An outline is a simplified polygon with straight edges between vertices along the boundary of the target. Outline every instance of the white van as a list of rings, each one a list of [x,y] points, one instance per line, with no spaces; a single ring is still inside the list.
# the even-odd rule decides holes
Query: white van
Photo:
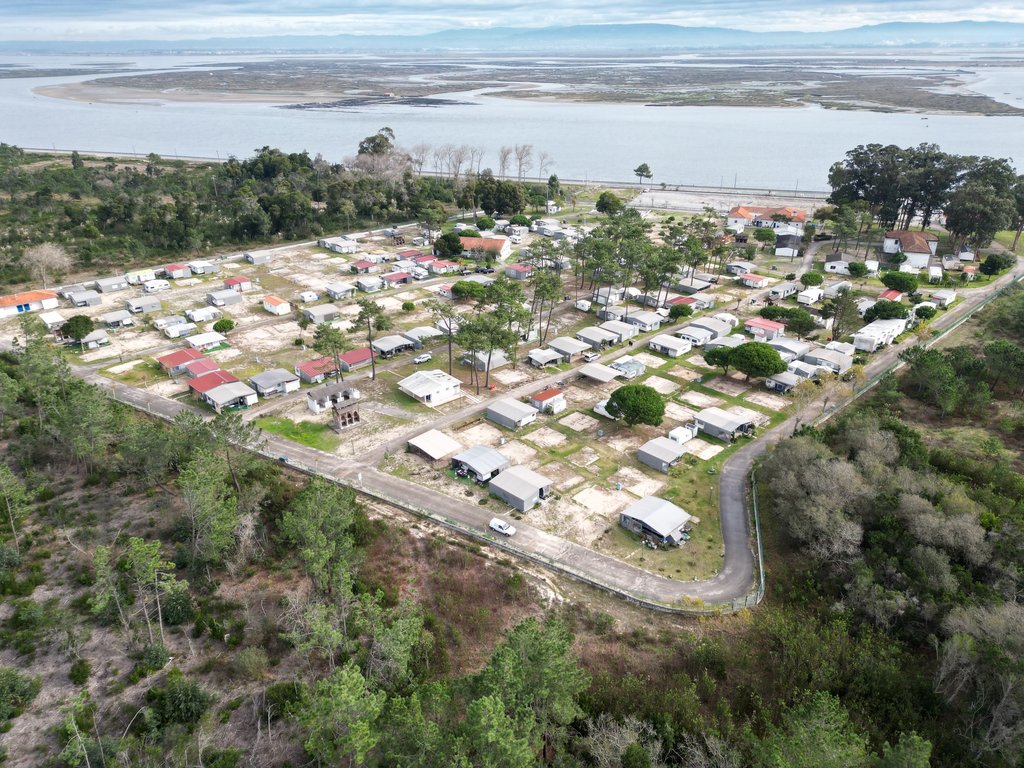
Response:
[[[144,292],[149,293],[155,293],[167,290],[170,288],[170,284],[167,280],[157,279],[145,281],[143,288]]]

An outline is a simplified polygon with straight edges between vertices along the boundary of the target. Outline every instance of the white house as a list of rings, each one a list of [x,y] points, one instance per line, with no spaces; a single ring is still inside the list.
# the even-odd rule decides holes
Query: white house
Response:
[[[351,254],[359,251],[359,245],[356,241],[343,236],[323,238],[318,241],[318,246],[325,248],[333,252],[341,254]]]
[[[102,293],[108,293],[126,290],[129,286],[128,281],[123,277],[112,277],[108,278],[103,278],[95,280],[96,290]]]
[[[614,343],[622,343],[632,338],[636,337],[639,333],[638,327],[629,323],[616,320],[608,320],[597,327],[612,334],[616,337]]]
[[[833,274],[850,275],[849,266],[854,260],[853,258],[841,253],[834,252],[826,255],[824,265],[824,271]]]
[[[785,334],[785,324],[760,317],[755,317],[747,320],[744,326],[744,330],[748,333],[753,334],[758,341],[770,341]]]
[[[799,255],[800,249],[802,245],[802,238],[799,234],[781,233],[777,235],[774,252],[775,256],[782,257],[794,258]]]
[[[936,255],[938,244],[938,237],[928,232],[905,230],[890,230],[885,233],[882,249],[883,253],[890,254],[896,254],[901,252],[907,256],[905,264],[915,267],[919,270],[927,268],[932,257]]]
[[[890,344],[902,333],[906,330],[908,320],[904,319],[888,319],[884,320],[876,320],[860,329],[853,337],[853,342],[857,350],[869,352],[874,352],[880,347]]]
[[[156,272],[152,269],[138,269],[125,273],[124,277],[130,285],[139,285],[156,278]]]
[[[739,276],[739,282],[746,287],[757,289],[767,287],[770,282],[770,278],[750,273],[746,273]]]
[[[649,348],[656,352],[662,353],[672,358],[677,358],[689,352],[692,348],[692,344],[687,340],[667,334],[659,334],[650,339],[649,344]]]
[[[781,337],[768,342],[769,345],[778,352],[784,362],[789,363],[801,357],[812,349],[809,343],[785,337]]]
[[[664,320],[662,316],[655,312],[645,310],[632,313],[622,319],[626,322],[637,327],[642,332],[647,332],[655,330],[659,328]]]
[[[791,230],[796,234],[802,234],[807,217],[805,211],[792,207],[764,207],[749,205],[732,207],[727,216],[727,227],[741,232],[745,227],[781,229]]]
[[[287,301],[276,296],[268,295],[263,298],[263,309],[269,313],[280,316],[286,315],[291,312],[291,304]]]
[[[694,328],[702,328],[709,331],[713,334],[712,339],[729,334],[735,327],[731,322],[713,317],[703,317],[692,320],[687,327]]]
[[[511,398],[502,398],[489,404],[484,412],[486,418],[508,429],[515,430],[534,422],[538,414],[538,409],[532,406]]]
[[[187,262],[186,266],[190,269],[191,273],[197,275],[214,274],[219,271],[219,266],[211,262],[204,260],[195,260]]]
[[[461,382],[456,378],[440,370],[425,370],[416,372],[398,382],[398,386],[401,391],[421,403],[432,406],[440,405],[462,397]]]
[[[207,332],[186,338],[186,341],[190,347],[199,351],[207,351],[226,343],[227,341],[226,337],[217,332]]]
[[[260,396],[266,396],[278,394],[285,394],[298,390],[300,386],[300,379],[294,372],[279,368],[275,368],[250,377],[250,382]]]
[[[793,282],[784,282],[773,287],[769,292],[769,298],[775,300],[781,300],[797,294],[801,289],[800,284]]]
[[[0,318],[31,312],[56,309],[59,305],[59,299],[55,292],[47,290],[34,290],[0,297]]]
[[[561,389],[555,388],[548,388],[531,396],[528,403],[534,408],[543,413],[557,414],[567,409],[568,404],[564,393]]]
[[[739,276],[747,273],[752,272],[756,269],[756,263],[745,261],[734,261],[726,264],[726,270],[730,275]]]
[[[688,342],[693,346],[701,346],[715,338],[714,332],[705,328],[691,325],[687,325],[675,332],[675,336]]]
[[[825,299],[834,299],[843,291],[847,291],[851,290],[853,286],[849,281],[839,281],[825,287],[823,293]]]
[[[806,305],[812,305],[822,300],[824,292],[820,287],[813,287],[809,287],[797,294],[797,302]]]
[[[957,293],[953,290],[939,290],[931,293],[931,299],[939,306],[945,309],[949,307],[957,298]]]
[[[185,315],[189,320],[195,323],[210,322],[218,319],[223,315],[219,310],[211,306],[208,306],[186,310]]]

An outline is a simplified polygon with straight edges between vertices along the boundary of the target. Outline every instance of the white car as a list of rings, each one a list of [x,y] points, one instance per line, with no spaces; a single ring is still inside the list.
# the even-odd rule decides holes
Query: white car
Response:
[[[600,354],[594,351],[590,351],[583,353],[582,357],[585,362],[594,362],[600,358]]]
[[[418,365],[432,360],[432,353],[423,353],[413,358],[413,363]]]
[[[513,536],[516,532],[516,528],[504,521],[498,518],[492,518],[489,524],[490,529],[505,536]]]

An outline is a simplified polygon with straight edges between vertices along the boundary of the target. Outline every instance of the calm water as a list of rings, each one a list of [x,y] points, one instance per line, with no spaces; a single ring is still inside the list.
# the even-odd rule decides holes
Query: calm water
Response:
[[[599,180],[634,180],[630,169],[645,161],[655,172],[654,183],[717,184],[790,189],[825,189],[828,167],[856,144],[877,142],[907,145],[931,141],[952,152],[1016,158],[1018,168],[1024,168],[1024,117],[930,116],[833,111],[816,108],[677,108],[518,101],[473,93],[456,95],[474,103],[431,108],[385,105],[331,112],[288,110],[265,104],[209,103],[111,104],[77,102],[36,95],[32,88],[89,78],[19,78],[0,80],[0,141],[25,147],[221,158],[246,155],[264,145],[321,154],[334,162],[352,154],[359,140],[385,125],[394,129],[401,144],[469,144],[485,149],[484,166],[497,167],[496,153],[499,146],[528,143],[552,156],[551,170],[564,178]],[[1008,103],[1022,104],[1024,80],[1019,69],[988,73],[977,88]],[[149,69],[213,62],[212,57],[154,57],[134,60]],[[15,61],[32,66],[73,66],[84,62],[80,57],[25,57]],[[105,57],[86,61],[93,66],[116,58]]]

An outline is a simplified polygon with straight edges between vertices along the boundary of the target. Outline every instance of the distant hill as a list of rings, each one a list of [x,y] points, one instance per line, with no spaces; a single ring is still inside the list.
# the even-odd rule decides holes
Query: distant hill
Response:
[[[676,50],[751,50],[755,49],[887,47],[907,48],[1024,46],[1024,24],[1016,23],[959,21],[944,23],[888,23],[827,32],[752,32],[716,27],[687,27],[663,24],[622,24],[532,28],[456,29],[422,35],[399,36],[349,35],[317,36],[278,36],[166,41],[157,40],[115,41],[0,41],[0,51],[38,53],[283,52],[383,52],[460,51],[563,53],[596,52],[662,52]]]

